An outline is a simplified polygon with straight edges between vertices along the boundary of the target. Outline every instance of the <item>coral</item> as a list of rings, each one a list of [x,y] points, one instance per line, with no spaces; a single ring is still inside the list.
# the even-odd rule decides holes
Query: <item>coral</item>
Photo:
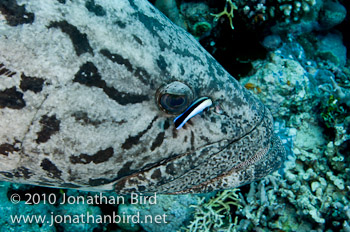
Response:
[[[212,29],[212,21],[209,13],[209,9],[208,5],[202,2],[183,2],[180,7],[180,11],[186,23],[188,30],[194,37],[198,39],[207,33]]]
[[[237,224],[237,217],[233,220],[232,216],[233,208],[238,209],[242,208],[242,204],[240,199],[237,193],[240,190],[236,189],[232,189],[230,190],[225,190],[219,193],[206,202],[204,197],[200,200],[198,205],[192,205],[195,209],[194,220],[183,230],[188,231],[226,231],[230,232],[235,231],[235,227]]]
[[[234,1],[233,3],[231,0],[226,0],[226,3],[223,11],[219,13],[210,15],[214,16],[214,20],[217,21],[219,20],[219,18],[225,15],[228,17],[230,24],[231,28],[234,29],[234,27],[232,23],[232,19],[234,16],[233,11],[238,9],[238,8]],[[229,12],[228,10],[229,8]]]

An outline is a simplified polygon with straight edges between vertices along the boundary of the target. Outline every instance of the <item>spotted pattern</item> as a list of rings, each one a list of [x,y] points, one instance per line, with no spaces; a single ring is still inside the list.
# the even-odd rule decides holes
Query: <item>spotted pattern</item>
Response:
[[[48,28],[58,28],[63,32],[67,34],[71,40],[75,50],[76,54],[79,56],[85,53],[93,53],[93,51],[89,43],[89,41],[86,34],[79,31],[78,28],[73,25],[69,24],[67,21],[63,20],[64,21],[52,22],[49,24]]]
[[[49,159],[45,158],[46,159],[43,159],[40,165],[44,171],[45,170],[48,173],[49,177],[56,178],[60,179],[62,172],[56,167],[54,163],[52,163]]]
[[[5,144],[0,144],[0,154],[3,155],[7,156],[11,153],[20,151],[19,150],[19,148],[15,146],[17,145],[15,144],[3,143]]]
[[[103,90],[107,96],[122,105],[137,103],[144,101],[149,100],[149,97],[145,95],[140,95],[130,94],[123,92],[121,92],[116,89],[112,87],[107,86],[106,82],[104,81],[98,71],[96,66],[91,62],[87,62],[81,66],[73,81],[90,87],[95,87],[103,89]]]
[[[43,88],[44,80],[45,79],[40,78],[27,76],[22,73],[21,78],[21,80],[20,87],[22,91],[26,91],[29,90],[35,93],[41,92]]]
[[[49,116],[45,115],[39,121],[42,126],[41,130],[37,133],[37,137],[36,142],[39,143],[44,143],[48,141],[52,135],[59,131],[60,124],[60,120],[56,119],[56,115]]]
[[[102,163],[107,161],[113,156],[114,152],[113,148],[111,147],[108,148],[103,150],[98,151],[96,154],[92,155],[85,154],[81,154],[78,156],[71,156],[70,158],[70,162],[74,164],[78,163],[85,164],[92,162],[96,164]]]
[[[0,2],[0,27],[4,29],[0,38],[0,168],[0,180],[55,187],[97,190],[114,190],[121,194],[133,192],[192,193],[206,192],[239,186],[261,178],[276,169],[283,163],[285,152],[280,140],[273,134],[271,113],[250,93],[246,90],[217,63],[191,36],[173,24],[145,0],[121,0],[119,5],[106,0],[69,1],[63,0],[52,1],[38,0],[5,1]],[[176,130],[173,123],[174,116],[159,110],[156,100],[157,88],[176,81],[189,87],[195,99],[205,96],[213,99],[213,107],[191,119],[181,130]]]
[[[113,54],[109,51],[107,49],[103,49],[99,52],[113,62],[117,63],[126,67],[127,70],[132,73],[143,83],[147,85],[153,84],[149,82],[151,78],[150,75],[144,68],[140,67],[135,67],[131,64],[129,60],[118,54],[114,53]],[[137,40],[136,40],[139,44],[141,42]]]
[[[86,0],[85,6],[88,10],[89,11],[93,13],[97,16],[105,16],[106,14],[106,12],[101,5],[97,4],[96,4],[94,0],[88,0],[87,2]]]
[[[3,65],[5,64],[0,63],[0,76],[3,75],[9,77],[11,77],[17,73],[15,72],[14,72],[8,69]]]
[[[25,6],[26,5],[18,5],[17,0],[2,0],[0,3],[0,11],[2,14],[6,19],[7,24],[11,26],[17,26],[23,24],[30,24],[34,22],[34,14],[31,12],[27,12]]]
[[[23,109],[26,105],[26,103],[24,99],[23,98],[23,93],[19,91],[18,91],[16,87],[11,87],[13,88],[6,89],[2,91],[0,89],[0,108]]]

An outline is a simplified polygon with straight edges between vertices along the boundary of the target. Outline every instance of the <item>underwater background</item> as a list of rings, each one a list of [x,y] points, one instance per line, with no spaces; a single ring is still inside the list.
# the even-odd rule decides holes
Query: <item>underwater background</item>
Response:
[[[157,203],[133,203],[129,195],[124,203],[105,202],[92,204],[60,204],[66,196],[84,199],[101,195],[95,192],[87,192],[68,189],[57,189],[0,182],[0,231],[95,231],[260,231],[350,231],[350,206],[349,202],[350,184],[350,64],[348,50],[350,43],[350,0],[344,0],[209,0],[199,0],[195,1],[183,0],[158,0],[151,2],[175,23],[189,32],[219,61],[222,66],[244,86],[255,94],[272,112],[275,122],[275,131],[283,141],[287,151],[287,159],[282,168],[261,180],[239,188],[199,195],[157,195]],[[57,223],[49,224],[34,220],[26,223],[14,221],[9,215],[45,215],[49,218],[53,215],[78,215],[88,213],[92,215],[166,215],[166,222],[138,223],[130,221],[126,223]],[[45,204],[34,199],[28,199],[28,194],[58,198],[57,204]],[[102,11],[93,0],[86,0],[86,6],[97,13]],[[14,204],[11,198],[15,193],[22,199]],[[111,197],[118,198],[115,193],[102,193],[106,198]]]

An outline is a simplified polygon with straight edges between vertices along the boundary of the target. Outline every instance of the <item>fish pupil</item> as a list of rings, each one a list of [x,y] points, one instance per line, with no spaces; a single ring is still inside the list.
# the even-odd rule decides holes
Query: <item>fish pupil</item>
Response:
[[[175,97],[170,97],[169,100],[169,106],[175,107],[179,107],[179,106],[183,105],[183,104],[185,101],[183,97],[181,96],[173,96]]]
[[[186,96],[182,95],[164,94],[161,98],[160,103],[161,105],[167,112],[175,114],[180,113],[184,110],[185,110],[188,104],[188,100]]]

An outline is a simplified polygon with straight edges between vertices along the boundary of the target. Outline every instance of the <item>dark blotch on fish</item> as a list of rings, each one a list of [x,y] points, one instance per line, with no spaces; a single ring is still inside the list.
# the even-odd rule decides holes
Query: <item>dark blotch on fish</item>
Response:
[[[194,143],[195,137],[193,131],[191,131],[191,140],[190,138],[191,144],[191,149],[194,150]]]
[[[0,11],[5,17],[8,25],[13,26],[17,26],[23,24],[29,24],[33,23],[34,19],[34,14],[30,12],[26,12],[25,5],[18,5],[16,0],[1,0],[0,3]]]
[[[137,134],[138,135],[133,136],[129,136],[122,145],[122,148],[128,150],[132,148],[132,146],[136,145],[138,144],[140,139],[152,126],[154,122],[157,118],[158,117],[155,117],[145,130],[142,131]]]
[[[113,155],[114,153],[114,151],[112,147],[106,148],[108,149],[98,151],[96,154],[92,155],[85,154],[81,154],[78,156],[71,156],[70,159],[71,163],[76,164],[78,163],[83,164],[87,164],[91,162],[95,163],[96,164],[102,163],[109,160]]]
[[[0,75],[4,75],[8,77],[11,77],[17,73],[15,72],[13,72],[5,67],[4,64],[0,63]]]
[[[159,33],[160,31],[164,31],[164,25],[153,17],[150,17],[145,14],[141,12],[136,10],[137,11],[131,15],[136,18],[135,20],[140,22],[144,24],[145,28],[149,31],[150,34],[155,35],[155,36],[158,40],[158,43],[161,49],[161,51],[165,51],[165,49],[173,50],[173,48],[163,40],[161,35]],[[132,2],[131,0],[130,3]]]
[[[161,171],[159,169],[155,169],[157,170],[154,170],[153,174],[151,176],[152,179],[160,179],[161,177]]]
[[[158,147],[163,143],[165,133],[164,132],[160,132],[157,136],[155,140],[153,142],[151,146],[151,151],[155,150]]]
[[[174,127],[173,126],[172,135],[173,138],[177,138],[177,129]]]
[[[25,107],[26,105],[26,104],[23,98],[23,93],[20,92],[16,90],[16,87],[11,87],[13,88],[2,90],[4,91],[0,91],[0,108],[5,108],[5,107],[13,109],[21,109]]]
[[[26,179],[29,179],[32,173],[30,172],[28,168],[24,167],[21,167],[17,168],[14,174],[14,176],[18,178],[23,177]]]
[[[55,22],[51,22],[48,28],[57,28],[61,29],[61,31],[67,34],[70,38],[74,47],[76,53],[79,57],[82,54],[87,52],[93,54],[93,51],[91,47],[87,38],[87,36],[85,33],[81,33],[75,26],[68,23],[67,21],[63,20],[64,21]]]
[[[132,35],[136,42],[140,44],[141,45],[143,45],[143,43],[141,39],[137,36],[133,34],[134,35]]]
[[[97,127],[102,124],[107,122],[107,120],[105,119],[100,120],[96,119],[93,119],[89,117],[87,112],[81,111],[77,111],[71,114],[71,116],[75,118],[76,121],[82,125],[92,125],[96,127]],[[117,124],[120,125],[127,123],[128,122],[124,120],[118,121],[113,120],[112,122]]]
[[[131,174],[132,172],[130,168],[133,163],[132,161],[128,161],[128,162],[124,164],[122,168],[119,170],[117,179],[118,179]]]
[[[170,127],[170,125],[169,120],[165,120],[163,127],[165,131],[166,130]]]
[[[14,175],[12,173],[8,172],[0,172],[0,174],[6,177],[7,178],[13,178]]]
[[[114,53],[112,53],[106,49],[103,49],[99,52],[113,62],[122,65],[124,65],[129,72],[134,72],[134,75],[139,78],[140,81],[146,85],[149,85],[150,76],[146,70],[144,68],[140,67],[133,67],[133,66],[128,59],[126,59],[122,56],[118,54]]]
[[[54,163],[52,163],[49,159],[45,158],[41,163],[40,166],[51,175],[51,177],[60,179],[62,172],[62,171],[57,168]]]
[[[101,5],[96,4],[94,0],[90,0],[85,3],[85,7],[89,10],[88,11],[93,13],[97,16],[102,16],[106,15],[106,12]]]
[[[126,27],[126,23],[118,20],[116,20],[115,23],[116,24],[121,28],[125,28]]]
[[[36,140],[37,143],[43,143],[48,141],[52,135],[59,131],[60,127],[60,119],[59,121],[56,117],[56,115],[54,115],[50,117],[46,115],[43,115],[39,122],[42,126],[41,132],[40,130],[37,134],[37,136],[38,136]]]
[[[101,77],[95,65],[91,62],[87,62],[81,66],[73,81],[90,87],[94,86],[95,87],[102,88],[106,95],[121,105],[126,105],[128,104],[139,103],[150,99],[147,95],[138,95],[121,92],[112,87],[108,87],[106,83]]]
[[[159,67],[162,72],[166,72],[167,64],[163,56],[159,55],[159,56],[156,62],[157,62],[157,66]]]
[[[101,120],[94,120],[90,118],[89,117],[87,113],[83,111],[77,111],[71,114],[71,116],[75,118],[75,120],[83,125],[92,125],[96,127],[101,124],[105,122],[105,120],[99,121]]]
[[[173,163],[171,163],[166,166],[166,170],[165,170],[167,174],[172,175],[176,175],[176,170]]]
[[[17,152],[21,149],[15,147],[16,143],[15,144],[3,143],[5,144],[0,144],[0,154],[7,156],[11,153],[13,152]]]
[[[26,76],[23,74],[21,75],[21,79],[20,88],[24,91],[25,91],[29,90],[34,92],[35,93],[41,92],[43,87],[44,81],[42,78],[38,78],[34,77]]]
[[[110,53],[107,49],[103,49],[99,52],[103,55],[109,59],[113,62],[117,63],[126,67],[129,72],[132,72],[133,70],[132,64],[131,64],[129,60],[122,57],[121,55],[117,54],[113,53],[115,54]]]

